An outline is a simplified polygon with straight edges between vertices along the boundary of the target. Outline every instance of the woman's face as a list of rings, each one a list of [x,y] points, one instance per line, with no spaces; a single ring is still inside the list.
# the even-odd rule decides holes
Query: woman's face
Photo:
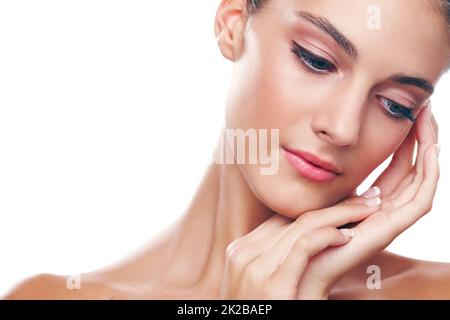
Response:
[[[413,0],[269,0],[263,11],[246,19],[242,33],[242,47],[234,59],[234,70],[226,108],[226,129],[269,129],[279,129],[279,171],[273,175],[262,175],[260,169],[265,165],[245,163],[240,165],[243,176],[254,193],[268,208],[294,219],[302,212],[328,206],[349,195],[371,172],[397,149],[414,125],[410,118],[418,114],[432,93],[429,85],[434,86],[447,66],[450,49],[447,22],[443,14],[437,11],[433,1]],[[298,173],[284,154],[285,149],[305,151],[334,164],[341,172],[331,181],[314,181]]]

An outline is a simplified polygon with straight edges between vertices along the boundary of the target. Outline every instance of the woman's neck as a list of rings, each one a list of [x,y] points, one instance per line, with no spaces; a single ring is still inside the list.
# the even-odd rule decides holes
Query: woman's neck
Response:
[[[173,284],[181,284],[186,288],[201,287],[208,291],[213,290],[218,290],[224,266],[226,248],[229,243],[247,234],[275,213],[269,209],[254,195],[244,178],[238,164],[219,164],[213,163],[208,166],[194,197],[182,218],[173,230],[176,235],[168,259],[172,262],[170,279]],[[221,146],[219,141],[217,148]]]

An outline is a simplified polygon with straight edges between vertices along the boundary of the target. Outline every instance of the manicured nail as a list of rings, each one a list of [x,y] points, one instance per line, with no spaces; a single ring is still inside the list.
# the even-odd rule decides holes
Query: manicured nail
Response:
[[[354,236],[354,232],[353,229],[339,229],[342,233],[345,236],[349,238],[352,238]]]
[[[380,195],[381,190],[380,189],[378,186],[374,186],[370,188],[365,192],[361,195],[361,196],[365,198],[370,198],[375,197],[379,195]]]
[[[376,206],[380,204],[381,203],[381,199],[378,197],[374,197],[376,198],[370,198],[366,199],[364,203],[368,206]]]
[[[436,148],[437,157],[439,158],[440,150],[440,144],[438,143],[439,144],[435,144]]]

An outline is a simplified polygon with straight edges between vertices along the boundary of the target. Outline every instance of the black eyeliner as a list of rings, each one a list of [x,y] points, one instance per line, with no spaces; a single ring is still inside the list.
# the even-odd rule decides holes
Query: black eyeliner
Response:
[[[381,97],[381,99],[386,101],[392,105],[394,105],[398,110],[397,112],[389,111],[391,110],[386,110],[386,108],[391,109],[386,104],[382,102],[383,106],[385,109],[393,119],[398,120],[402,120],[404,117],[414,123],[416,119],[416,116],[412,113],[414,113],[414,109],[409,108],[391,100],[383,97]]]
[[[321,75],[325,75],[336,70],[336,68],[333,63],[313,53],[296,42],[292,39],[292,46],[290,51],[295,55],[296,59],[306,71],[316,74]],[[391,107],[393,106],[399,110],[395,112],[391,110],[389,106],[382,102],[384,110],[390,118],[394,120],[399,121],[406,119],[414,123],[416,120],[416,116],[413,114],[414,110],[389,99],[383,97],[379,97],[383,100],[389,103]],[[321,70],[310,65],[311,64],[306,61],[310,61],[312,59],[324,63],[328,65],[328,69]]]
[[[317,74],[321,74],[333,72],[337,69],[336,68],[333,63],[326,59],[313,53],[299,44],[293,40],[292,41],[292,45],[291,52],[295,54],[297,58],[301,60],[300,62],[306,66],[309,69],[307,70]],[[311,59],[311,58],[316,60],[327,64],[329,70],[326,69],[322,70],[318,70],[313,67],[308,65],[309,64],[304,61],[304,59]]]

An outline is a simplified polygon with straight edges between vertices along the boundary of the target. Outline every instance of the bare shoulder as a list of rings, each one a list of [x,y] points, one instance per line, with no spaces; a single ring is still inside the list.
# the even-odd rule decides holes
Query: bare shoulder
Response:
[[[14,286],[3,298],[7,300],[48,300],[52,299],[59,300],[97,299],[115,299],[122,298],[123,293],[114,286],[109,283],[93,277],[80,275],[76,276],[67,276],[48,274],[45,273],[32,276],[24,279]]]
[[[398,287],[403,289],[404,294],[407,295],[410,291],[414,298],[421,299],[450,299],[450,263],[412,259],[415,263],[415,267],[409,271],[408,276],[405,280],[398,283]]]
[[[93,271],[76,275],[59,275],[44,273],[32,276],[24,279],[15,285],[5,296],[0,298],[7,299],[13,299],[28,300],[26,299],[47,300],[53,299],[62,300],[78,300],[82,299],[97,300],[126,299],[153,299],[160,296],[162,289],[159,287],[155,289],[153,285],[158,274],[156,276],[151,267],[155,257],[147,251],[140,251],[120,261]]]
[[[450,299],[450,263],[423,260],[410,258],[385,251],[363,264],[354,270],[351,275],[346,277],[332,292],[331,299]],[[369,268],[372,266],[376,266],[376,268]]]

